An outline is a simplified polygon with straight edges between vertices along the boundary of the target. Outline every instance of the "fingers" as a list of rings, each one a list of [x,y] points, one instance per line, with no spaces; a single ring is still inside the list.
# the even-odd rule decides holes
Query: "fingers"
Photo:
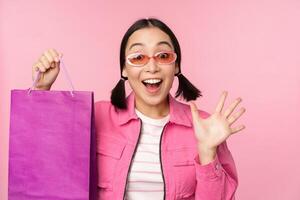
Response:
[[[193,121],[193,123],[199,123],[199,120],[198,120],[200,116],[199,117],[199,112],[197,107],[195,103],[193,102],[189,102],[190,107],[192,115]]]
[[[241,108],[238,112],[233,115],[230,115],[228,118],[228,122],[230,125],[234,123],[246,110],[245,108]]]
[[[41,57],[39,59],[33,66],[33,71],[36,71],[45,72],[50,68],[54,68],[59,66],[59,60],[62,56],[62,54],[60,54],[54,49],[50,49],[46,51],[45,51]]]
[[[221,96],[219,101],[215,110],[215,112],[220,113],[221,113],[224,105],[224,103],[228,93],[227,91],[223,91],[222,95]]]
[[[244,129],[245,127],[245,125],[240,125],[236,127],[231,129],[231,134],[237,133],[238,132]]]
[[[54,68],[58,66],[57,63],[59,63],[60,58],[62,55],[63,54],[59,54],[55,49],[50,49],[46,51],[45,51],[42,57],[42,59],[44,55],[45,56],[50,64],[49,67]],[[48,66],[44,66],[48,69],[47,67],[49,66],[47,65]]]
[[[43,63],[39,61],[35,63],[34,66],[34,71],[36,71],[45,72],[46,70],[46,69],[43,64]]]
[[[50,63],[45,55],[42,55],[39,60],[41,64],[42,63],[44,67],[45,69],[46,67],[46,70],[50,68],[50,64],[52,63]]]
[[[57,61],[55,61],[57,58],[53,56],[52,55],[50,52],[51,51],[47,51],[44,53],[44,57],[46,57],[48,62],[50,63],[49,67],[52,68],[56,67],[55,66],[55,62]]]
[[[224,115],[227,119],[228,117],[234,110],[241,101],[243,99],[240,98],[238,98],[225,110]]]
[[[59,67],[60,63],[60,59],[62,58],[62,53],[58,53],[55,49],[50,49],[49,52],[52,56],[53,57],[55,62],[54,63],[54,68]]]
[[[59,62],[59,61],[62,56],[62,54],[57,52],[55,49],[49,49],[49,53],[51,54],[54,59],[55,62]]]

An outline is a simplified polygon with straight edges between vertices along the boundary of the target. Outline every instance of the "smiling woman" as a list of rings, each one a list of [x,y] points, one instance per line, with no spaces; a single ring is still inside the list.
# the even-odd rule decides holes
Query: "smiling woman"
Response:
[[[148,70],[148,75],[139,78],[156,78],[151,73],[157,74],[155,71],[163,68],[162,74],[166,73],[166,80],[163,84],[164,88],[161,89],[160,97],[165,99],[172,85],[175,74],[179,79],[179,86],[175,96],[177,97],[181,95],[187,100],[194,100],[201,95],[200,91],[187,80],[181,73],[180,67],[181,61],[181,52],[179,43],[176,37],[169,27],[158,19],[144,19],[136,21],[126,32],[122,40],[120,50],[120,61],[121,79],[115,88],[112,90],[111,101],[116,107],[122,108],[126,108],[125,98],[124,81],[129,78],[129,82],[132,88],[133,80],[124,73],[142,71]],[[152,63],[150,57],[154,58]],[[156,91],[152,86],[152,91]],[[154,68],[157,66],[161,66],[158,68]],[[134,58],[135,63],[132,62]],[[150,76],[149,75],[149,69],[150,71]]]
[[[200,91],[187,80],[181,73],[181,55],[179,43],[175,36],[168,26],[159,20],[151,18],[138,20],[128,29],[123,38],[120,50],[120,65],[121,79],[112,91],[111,101],[100,101],[95,104],[95,118],[98,146],[97,150],[98,170],[98,199],[104,200],[109,199],[169,199],[226,200],[233,199],[238,183],[237,173],[234,161],[225,141],[231,135],[240,131],[246,127],[242,125],[231,127],[236,120],[245,112],[244,108],[234,113],[235,108],[241,102],[241,98],[236,99],[225,111],[223,107],[228,92],[224,91],[220,98],[214,113],[211,115],[204,111],[198,109],[194,103],[187,105],[176,100],[170,93],[175,75],[180,79],[176,97],[182,95],[184,99],[188,101],[197,99],[201,95]],[[43,73],[37,84],[37,89],[50,89],[58,74],[61,54],[51,48],[43,54],[39,60],[33,67],[33,71],[39,70]],[[124,83],[127,79],[133,91],[130,95],[126,96]]]

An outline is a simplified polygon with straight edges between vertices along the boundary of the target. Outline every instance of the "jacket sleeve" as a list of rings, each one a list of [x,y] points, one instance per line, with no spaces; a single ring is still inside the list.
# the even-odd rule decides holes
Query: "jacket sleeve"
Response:
[[[196,180],[197,182],[195,194],[195,200],[235,200],[235,192],[237,188],[238,182],[237,172],[233,158],[227,146],[226,140],[219,145],[217,149],[217,153],[214,160],[206,165],[201,165],[199,160],[199,156],[196,156],[194,160],[195,164],[196,172]]]

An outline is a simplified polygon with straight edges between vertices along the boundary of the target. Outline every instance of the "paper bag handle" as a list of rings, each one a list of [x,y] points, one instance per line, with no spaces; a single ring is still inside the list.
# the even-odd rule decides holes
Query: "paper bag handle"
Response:
[[[71,96],[74,96],[74,86],[71,80],[68,72],[66,67],[65,66],[63,59],[61,57],[60,62],[61,67],[62,65],[61,69],[62,69],[65,76],[65,79],[66,77],[68,83],[71,88],[71,91],[70,92]],[[41,76],[42,73],[39,70],[38,72],[35,79],[34,79],[33,83],[31,87],[28,91],[28,94],[30,94],[33,89],[36,85]]]

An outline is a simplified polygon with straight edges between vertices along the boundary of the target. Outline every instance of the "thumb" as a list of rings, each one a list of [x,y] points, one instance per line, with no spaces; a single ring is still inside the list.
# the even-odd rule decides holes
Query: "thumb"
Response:
[[[63,56],[63,55],[64,54],[60,53],[59,52],[58,57],[55,58],[55,62],[51,65],[51,68],[54,68],[58,70],[61,60]]]
[[[198,109],[195,103],[193,102],[189,102],[190,107],[193,120],[194,125],[195,123],[198,124],[200,120],[199,120],[200,118]]]

